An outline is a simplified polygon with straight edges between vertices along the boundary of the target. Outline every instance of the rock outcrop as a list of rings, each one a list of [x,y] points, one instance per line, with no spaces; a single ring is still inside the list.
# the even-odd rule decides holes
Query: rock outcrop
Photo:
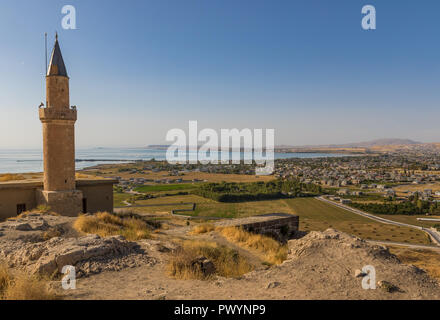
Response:
[[[54,221],[65,223],[62,218],[37,215],[4,222],[0,226],[6,235],[0,237],[0,261],[4,261],[11,267],[25,269],[30,272],[50,275],[62,271],[63,267],[68,265],[76,266],[77,276],[83,276],[106,271],[114,271],[129,267],[148,264],[154,264],[155,260],[146,254],[137,243],[128,241],[121,236],[102,238],[97,235],[92,235],[76,237],[53,237],[47,241],[39,235],[43,232],[59,226]]]

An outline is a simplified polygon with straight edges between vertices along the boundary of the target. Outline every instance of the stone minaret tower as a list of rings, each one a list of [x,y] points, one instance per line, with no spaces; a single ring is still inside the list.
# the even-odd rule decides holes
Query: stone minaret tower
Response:
[[[76,107],[70,107],[69,98],[69,79],[63,59],[60,48],[57,34],[51,57],[46,79],[46,91],[47,99],[45,108],[40,108],[39,114],[43,127],[44,182],[44,190],[40,190],[38,198],[38,202],[51,207],[52,211],[56,212],[62,215],[76,215],[82,212],[82,192],[76,190],[75,173],[75,131],[74,126],[77,119],[77,112]]]

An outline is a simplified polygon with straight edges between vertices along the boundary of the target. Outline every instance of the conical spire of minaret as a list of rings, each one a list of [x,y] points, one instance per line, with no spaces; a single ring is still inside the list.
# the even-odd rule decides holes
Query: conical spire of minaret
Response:
[[[58,34],[56,34],[56,38],[54,47],[52,52],[48,70],[47,76],[54,76],[54,75],[67,77],[68,76],[61,52],[58,40]]]

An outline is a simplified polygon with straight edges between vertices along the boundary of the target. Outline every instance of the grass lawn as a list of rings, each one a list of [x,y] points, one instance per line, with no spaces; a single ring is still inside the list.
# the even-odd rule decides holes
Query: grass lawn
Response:
[[[114,201],[114,205],[115,207],[119,207],[126,206],[126,204],[122,202],[126,200],[127,200],[132,196],[131,194],[123,193],[115,193],[114,191],[113,195]]]
[[[136,204],[141,205],[161,205],[165,204],[184,203],[198,203],[196,204],[207,202],[214,202],[214,201],[195,195],[191,194],[187,195],[164,196],[146,200],[140,200],[136,202]]]
[[[196,188],[197,186],[193,184],[160,184],[158,185],[147,185],[138,187],[134,189],[135,191],[140,192],[146,193],[149,192],[154,192],[173,191],[177,191],[190,190]]]
[[[140,200],[136,201],[136,205],[145,205],[149,207],[134,207],[129,209],[135,212],[142,214],[158,214],[171,213],[172,210],[179,210],[188,209],[192,208],[192,203],[196,203],[198,204],[206,202],[212,202],[212,200],[207,199],[194,195],[178,195],[174,196],[166,196],[145,200]],[[191,211],[184,214],[191,214]]]
[[[430,244],[430,241],[425,233],[414,229],[383,224],[360,216],[343,209],[335,207],[315,199],[311,198],[298,198],[283,200],[300,218],[300,229],[306,231],[318,230],[321,231],[331,227],[336,229],[359,237],[364,239],[424,244]]]
[[[187,209],[189,205],[177,205],[180,203],[196,203],[196,210],[193,212],[185,212],[185,215],[228,218],[252,216],[253,215],[269,213],[285,212],[288,213],[292,211],[287,205],[280,200],[258,201],[254,202],[232,203],[221,203],[195,195],[185,195],[181,196],[173,196],[161,197],[153,199],[137,201],[136,205],[158,205],[153,207],[136,208],[136,211],[147,213],[168,211],[180,209]],[[165,204],[172,204],[169,206],[162,206]]]
[[[179,204],[175,205],[169,205],[141,207],[130,207],[130,211],[141,214],[169,214],[174,210],[185,210],[192,209],[192,205],[188,205]],[[185,212],[185,215],[192,213],[190,212]]]
[[[214,201],[202,203],[198,205],[194,213],[197,216],[207,216],[227,218],[231,218],[244,217],[262,214],[273,213],[290,213],[293,211],[281,200],[270,200],[266,201],[245,202],[237,203],[219,203]]]

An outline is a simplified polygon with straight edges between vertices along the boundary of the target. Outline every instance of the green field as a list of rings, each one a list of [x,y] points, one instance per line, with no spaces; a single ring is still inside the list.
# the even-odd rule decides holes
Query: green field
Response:
[[[196,210],[192,212],[185,212],[185,215],[204,217],[234,218],[271,213],[289,213],[298,215],[300,219],[300,230],[307,231],[321,231],[332,228],[366,239],[421,244],[430,244],[430,240],[425,233],[414,229],[389,225],[380,223],[355,214],[346,210],[333,206],[313,198],[300,198],[234,203],[222,203],[191,194],[187,195],[165,196],[147,200],[140,200],[135,203],[139,205],[149,205],[149,207],[132,208],[139,213],[169,213],[173,210],[186,209],[192,206],[182,203],[196,203]]]
[[[192,184],[163,184],[158,185],[146,185],[135,188],[134,190],[138,192],[144,193],[153,192],[174,191],[191,190],[197,187],[196,185]]]
[[[133,196],[131,194],[123,193],[116,193],[116,191],[113,195],[114,201],[114,205],[115,207],[119,207],[126,206],[126,204],[122,201],[125,201],[129,199],[129,198]]]
[[[174,204],[176,205],[169,205],[141,207],[129,207],[129,210],[140,214],[169,214],[174,210],[187,210],[192,209],[192,205],[178,204]],[[186,211],[185,214],[187,214]]]
[[[136,211],[140,211],[147,213],[161,212],[182,209],[187,209],[189,205],[181,205],[178,203],[196,203],[196,210],[193,212],[186,212],[185,215],[205,217],[213,217],[228,218],[243,217],[261,214],[279,212],[289,212],[291,211],[288,206],[281,202],[281,200],[263,201],[236,203],[221,203],[195,195],[180,195],[178,196],[169,196],[146,200],[141,200],[136,202],[137,205],[152,205],[152,207],[148,207],[136,208]],[[165,206],[163,204],[175,204]]]
[[[380,223],[355,214],[343,209],[333,206],[312,198],[299,198],[295,199],[282,200],[300,217],[300,229],[306,231],[318,230],[321,231],[330,227],[347,233],[352,234],[364,239],[400,242],[423,244],[430,244],[430,240],[426,234],[420,231],[410,228],[394,226]]]
[[[160,205],[172,203],[198,203],[196,204],[207,202],[212,202],[214,201],[195,195],[189,194],[187,195],[181,195],[165,196],[161,196],[156,198],[145,200],[138,200],[135,204],[142,205]]]
[[[205,216],[212,217],[231,218],[246,217],[255,215],[271,213],[291,213],[290,208],[281,200],[268,200],[266,201],[243,202],[239,203],[219,203],[214,201],[210,202],[199,203],[194,213],[195,216]]]

